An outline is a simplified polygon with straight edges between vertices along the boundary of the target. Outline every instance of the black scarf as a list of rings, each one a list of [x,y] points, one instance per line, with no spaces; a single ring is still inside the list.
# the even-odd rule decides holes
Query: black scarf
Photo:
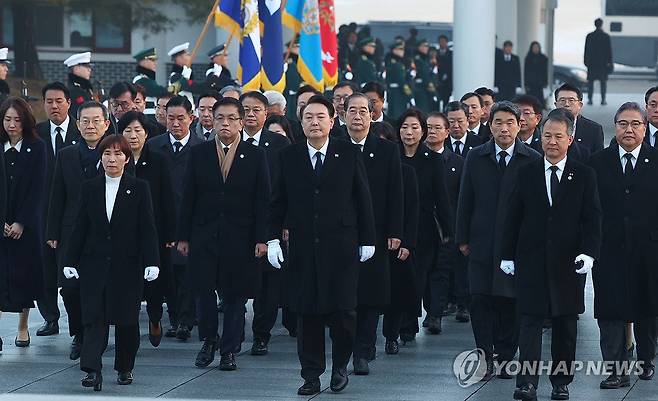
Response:
[[[97,168],[100,158],[100,153],[98,147],[91,149],[87,146],[87,143],[82,139],[78,144],[81,164],[82,168],[83,174],[87,179],[96,177],[99,173],[100,168]]]

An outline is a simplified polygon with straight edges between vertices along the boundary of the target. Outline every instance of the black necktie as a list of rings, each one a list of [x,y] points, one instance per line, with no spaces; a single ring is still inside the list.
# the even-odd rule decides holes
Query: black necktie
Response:
[[[498,164],[502,173],[504,173],[506,169],[507,165],[506,158],[508,155],[509,154],[505,151],[501,151],[498,153],[499,157]]]
[[[55,153],[56,155],[63,146],[64,146],[64,142],[62,133],[63,129],[62,128],[58,126],[55,130],[56,131],[55,140]]]
[[[363,152],[364,146],[363,144],[357,144],[359,148],[360,151]]]
[[[557,199],[558,188],[559,184],[559,180],[557,174],[558,167],[553,165],[548,168],[551,170],[550,182],[550,186],[551,200],[552,200],[551,204],[554,205]]]
[[[323,167],[322,163],[321,152],[317,151],[315,154],[316,161],[314,169],[316,176],[319,176],[321,173]]]
[[[625,178],[629,179],[632,177],[633,171],[633,167],[632,160],[633,156],[631,153],[627,153],[623,156],[626,160],[626,162],[624,170],[624,174]]]
[[[211,131],[206,131],[204,134],[205,139],[208,140],[211,134]]]
[[[180,152],[182,147],[183,147],[182,143],[179,141],[175,141],[173,145],[174,147],[174,153],[178,153]]]
[[[244,141],[251,145],[255,145],[255,139],[253,137],[249,137]]]
[[[225,155],[227,155],[230,149],[230,147],[226,146],[227,147],[223,147],[223,148]]]
[[[454,142],[454,153],[460,155],[461,155],[461,141],[458,140]]]

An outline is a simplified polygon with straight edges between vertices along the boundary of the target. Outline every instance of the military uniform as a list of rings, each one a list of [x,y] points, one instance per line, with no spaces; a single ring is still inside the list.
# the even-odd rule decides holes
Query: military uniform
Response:
[[[8,84],[4,79],[0,79],[0,103],[8,97],[10,93],[10,89]],[[8,48],[0,48],[0,64],[7,65],[11,63],[7,58],[8,54]]]
[[[71,106],[69,110],[69,114],[73,119],[77,119],[77,109],[83,103],[94,99],[93,88],[90,80],[81,76],[77,75],[73,73],[73,67],[80,65],[88,67],[91,71],[92,64],[90,63],[91,59],[91,52],[85,52],[72,55],[64,61],[64,65],[69,68],[68,79],[68,88],[70,92],[71,102]]]
[[[287,104],[286,117],[290,120],[297,120],[296,109],[293,105],[296,105],[296,100],[297,92],[301,85],[302,80],[297,68],[297,64],[299,56],[291,51],[286,61],[285,70],[286,86],[284,95],[285,95]],[[298,48],[297,35],[293,46]],[[290,47],[290,41],[285,45]]]
[[[155,107],[157,102],[157,98],[169,92],[167,88],[158,84],[155,78],[156,72],[141,66],[137,64],[136,69],[137,75],[133,78],[132,83],[134,84],[138,84],[144,87],[146,92],[146,106],[144,114],[155,114]],[[151,48],[142,51],[134,55],[133,57],[138,62],[145,59],[157,60],[155,48]]]
[[[387,114],[390,118],[396,120],[408,107],[412,92],[411,88],[408,82],[408,73],[404,63],[404,58],[390,53],[386,67],[386,74],[387,96],[388,107]],[[404,49],[404,43],[400,43],[393,46],[394,49],[399,48]]]
[[[204,85],[206,91],[214,92],[218,92],[226,86],[233,85],[239,86],[232,77],[230,71],[225,67],[212,61],[215,57],[224,53],[226,45],[222,44],[210,50],[207,54],[211,60],[205,74],[206,78]]]
[[[362,86],[368,82],[379,82],[380,79],[374,59],[374,55],[368,53],[363,49],[367,46],[371,46],[375,47],[376,45],[375,41],[371,38],[365,38],[358,43],[362,53],[355,66],[353,81]]]
[[[414,58],[415,69],[414,86],[413,90],[416,106],[425,112],[428,112],[432,110],[433,105],[436,94],[436,87],[434,81],[434,75],[432,71],[432,67],[428,59],[428,55],[417,52]],[[427,40],[422,40],[417,44],[420,46],[427,43]]]
[[[186,96],[194,107],[195,104],[193,94],[201,92],[200,86],[194,82],[192,70],[190,66],[176,63],[176,59],[180,56],[186,54],[189,47],[189,41],[176,46],[169,50],[168,54],[174,64],[168,80],[168,90],[179,95]]]

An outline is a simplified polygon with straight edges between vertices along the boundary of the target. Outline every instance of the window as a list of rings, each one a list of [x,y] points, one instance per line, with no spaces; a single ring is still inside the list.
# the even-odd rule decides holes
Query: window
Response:
[[[92,35],[92,16],[89,14],[75,13],[71,13],[68,15],[69,23],[69,27],[70,47],[85,47],[89,48],[92,47],[93,38]]]
[[[645,17],[658,16],[658,2],[654,0],[607,0],[605,6],[606,16],[643,16]]]
[[[94,18],[93,30],[94,32],[94,49],[109,52],[118,52],[122,51],[129,52],[130,48],[130,20],[128,12],[118,12],[118,14],[125,14],[122,16],[117,14],[117,18],[109,19]]]
[[[64,23],[64,15],[63,8],[61,7],[45,5],[39,5],[34,7],[35,25],[35,34],[37,46],[48,46],[61,47],[64,45],[63,41]]]
[[[0,8],[0,27],[1,25],[0,34],[0,45],[8,46],[12,47],[14,43],[13,30],[13,17],[11,8],[9,5],[5,5]]]

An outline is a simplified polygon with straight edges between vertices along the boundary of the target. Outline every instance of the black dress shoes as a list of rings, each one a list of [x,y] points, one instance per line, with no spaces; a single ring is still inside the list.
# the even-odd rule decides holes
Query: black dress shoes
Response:
[[[268,347],[264,340],[254,340],[250,353],[251,355],[256,356],[262,356],[267,354],[268,352]]]
[[[28,336],[27,340],[19,340],[17,336],[15,339],[15,346],[18,347],[22,348],[27,347],[29,346],[31,341],[30,336],[28,331]]]
[[[345,389],[348,383],[347,369],[343,368],[332,369],[332,374],[330,384],[330,388],[332,392],[339,392]]]
[[[2,351],[3,347],[3,342],[1,337],[0,339],[0,352]]]
[[[569,391],[567,385],[554,385],[552,390],[551,397],[552,400],[568,400],[569,398]]]
[[[645,363],[641,374],[638,375],[639,379],[644,380],[650,380],[654,377],[655,371],[655,370],[654,366]]]
[[[441,323],[441,319],[437,317],[429,317],[428,321],[428,325],[427,328],[429,333],[435,335],[440,334],[442,330]]]
[[[309,396],[314,395],[320,393],[320,381],[321,380],[317,379],[315,380],[311,380],[305,381],[303,385],[298,389],[297,394],[300,395],[305,396]]]
[[[89,372],[81,381],[82,387],[93,387],[94,391],[102,391],[102,374],[99,372]]]
[[[217,348],[217,342],[214,340],[208,340],[206,339],[203,344],[201,349],[196,357],[195,366],[200,368],[204,368],[208,366],[213,362]]]
[[[630,376],[628,375],[620,376],[612,374],[614,375],[611,375],[600,383],[600,389],[616,389],[624,387],[630,387]]]
[[[49,336],[59,334],[59,326],[57,321],[47,322],[47,321],[37,330],[36,335],[39,336]]]
[[[399,350],[399,345],[397,341],[398,340],[388,341],[387,339],[385,346],[385,353],[391,355],[398,354]]]
[[[455,317],[455,318],[457,322],[466,323],[470,321],[470,314],[468,310],[464,307],[460,306],[457,311]]]
[[[368,375],[369,373],[369,367],[367,359],[357,357],[353,359],[354,374],[357,375]]]
[[[161,323],[159,322],[153,323],[155,322],[149,322],[149,340],[152,346],[157,348],[160,344],[163,334],[163,329]]]
[[[120,385],[128,385],[132,384],[133,380],[133,376],[132,372],[119,372],[117,378],[117,383]]]
[[[168,338],[172,338],[176,337],[177,331],[177,326],[172,325],[172,326],[167,329],[164,335],[164,337]]]
[[[219,369],[223,371],[232,371],[237,369],[237,365],[235,361],[235,354],[231,353],[227,353],[223,355],[222,354],[220,360]]]
[[[531,383],[527,383],[514,390],[513,398],[516,400],[536,400],[537,394],[536,387]]]
[[[415,332],[414,334],[408,333],[400,333],[400,340],[402,341],[403,345],[409,342],[415,341]]]
[[[180,340],[185,341],[191,337],[190,329],[185,325],[179,325],[179,326],[176,332],[176,337]]]
[[[70,349],[70,354],[69,356],[71,360],[76,360],[80,358],[81,351],[82,345],[82,339],[80,335],[75,335],[72,341]]]

